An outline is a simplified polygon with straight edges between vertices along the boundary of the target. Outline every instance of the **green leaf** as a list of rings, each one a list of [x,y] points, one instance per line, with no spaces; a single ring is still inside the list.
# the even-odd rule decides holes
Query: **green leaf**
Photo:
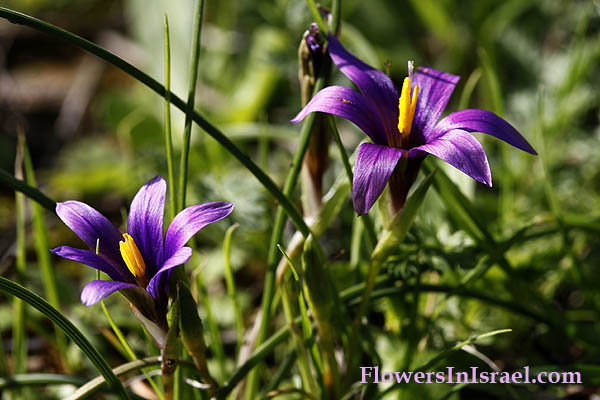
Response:
[[[178,297],[177,301],[180,308],[180,313],[186,318],[179,318],[179,324],[182,340],[186,349],[192,358],[202,377],[205,382],[215,388],[218,386],[216,382],[209,373],[206,356],[207,356],[207,350],[204,338],[204,331],[202,322],[198,314],[197,304],[187,286],[180,281],[177,286],[178,290]]]
[[[185,113],[185,120],[183,136],[183,143],[180,162],[179,177],[179,192],[177,197],[179,202],[177,212],[180,211],[185,207],[189,153],[190,147],[195,97],[199,63],[200,45],[202,22],[204,6],[204,0],[195,0],[196,5],[194,15],[193,30],[191,47],[192,51],[190,55],[188,91],[188,95]]]
[[[238,298],[236,292],[236,286],[231,261],[231,241],[233,233],[239,225],[236,223],[227,229],[224,239],[223,245],[226,283],[228,294],[231,300],[233,306],[238,346],[239,346],[243,343],[244,331],[244,320]]]
[[[54,201],[38,190],[32,187],[22,180],[16,178],[4,170],[0,169],[0,182],[6,186],[12,189],[23,193],[28,197],[42,205],[45,208],[54,213],[56,208],[56,201]]]
[[[450,217],[477,242],[483,242],[493,240],[492,236],[480,222],[475,214],[475,209],[473,205],[469,200],[442,170],[438,170],[433,183],[435,188],[448,210]],[[434,169],[431,160],[426,160],[422,166],[427,173],[431,173]]]
[[[27,353],[28,355],[26,332],[25,333],[26,310],[25,305],[19,298],[15,298],[13,305],[14,315],[12,335],[13,341],[13,373],[18,374],[25,373],[27,368]],[[15,263],[17,275],[17,281],[22,284],[27,274],[26,245],[26,207],[25,196],[21,193],[15,193],[16,245],[16,256]],[[19,178],[23,178],[24,137],[20,133],[18,140],[15,163],[15,175]],[[20,397],[18,393],[15,397]],[[22,397],[26,394],[20,394]]]
[[[460,350],[465,346],[473,343],[479,340],[501,334],[505,333],[512,332],[512,329],[501,329],[484,333],[473,337],[456,345],[451,348],[446,350],[439,354],[424,365],[416,369],[415,372],[421,372],[426,371],[432,368],[452,354]],[[405,384],[394,384],[378,394],[376,399],[380,399],[384,398],[392,392],[399,389],[407,387]]]
[[[323,375],[326,392],[333,398],[340,394],[340,374],[335,355],[335,346],[340,341],[340,337],[345,336],[344,327],[346,326],[343,309],[336,289],[328,272],[325,268],[326,258],[321,248],[315,245],[315,240],[310,236],[305,242],[302,258],[302,275],[304,279],[304,291],[310,308],[314,316],[320,341],[319,342],[323,356]]]
[[[25,288],[3,277],[0,277],[0,290],[6,293],[14,296],[22,300],[39,311],[59,327],[64,333],[68,337],[82,350],[98,370],[103,376],[109,386],[120,399],[129,399],[128,395],[121,383],[115,375],[106,361],[102,356],[76,327],[70,321],[51,305],[46,301],[36,294]]]
[[[0,390],[17,387],[41,386],[56,385],[71,385],[80,386],[87,382],[79,377],[60,374],[38,373],[32,373],[30,374],[19,374],[8,377],[0,377]]]
[[[453,353],[457,352],[465,346],[486,338],[494,336],[505,333],[512,332],[512,329],[500,329],[481,334],[473,337],[456,345],[451,348],[446,350],[439,354],[424,365],[416,369],[416,371],[426,371],[432,368]]]
[[[161,358],[157,356],[153,356],[123,364],[110,371],[115,376],[120,376],[144,368],[160,365],[161,361]],[[64,400],[75,400],[87,398],[102,388],[103,385],[107,382],[104,376],[99,376],[84,384],[68,397]]]
[[[34,230],[36,255],[38,260],[38,264],[40,268],[46,296],[50,304],[58,310],[60,310],[60,301],[56,281],[54,266],[48,249],[50,249],[44,212],[40,204],[33,202],[31,204],[33,226]],[[26,181],[32,188],[37,188],[34,169],[27,145],[23,138],[23,157]],[[59,353],[64,363],[67,348],[64,336],[56,328],[56,342]]]

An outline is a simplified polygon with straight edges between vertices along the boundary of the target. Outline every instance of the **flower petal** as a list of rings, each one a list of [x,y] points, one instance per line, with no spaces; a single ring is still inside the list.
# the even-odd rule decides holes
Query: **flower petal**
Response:
[[[95,251],[98,238],[99,240],[99,252],[104,258],[109,260],[114,266],[124,266],[119,249],[119,242],[122,236],[118,229],[100,213],[95,209],[84,203],[76,201],[66,201],[56,205],[56,212],[61,220],[80,238],[83,240],[90,249]]]
[[[318,92],[304,108],[291,122],[296,123],[302,120],[311,112],[322,112],[337,115],[347,119],[355,124],[367,134],[375,143],[382,144],[386,144],[386,134],[378,113],[373,104],[367,99],[356,91],[349,88],[338,86],[331,86],[325,88]]]
[[[158,299],[162,294],[161,287],[165,288],[167,287],[160,283],[165,283],[163,278],[161,281],[161,276],[168,276],[168,274],[163,274],[172,268],[185,263],[191,257],[192,253],[192,249],[189,247],[181,247],[168,259],[167,259],[163,265],[150,281],[147,287],[147,291],[151,294],[153,298]]]
[[[145,262],[148,276],[152,276],[162,264],[163,238],[163,220],[166,189],[166,184],[163,178],[158,175],[141,187],[131,203],[128,220],[128,232],[133,238]]]
[[[188,207],[175,216],[167,230],[165,238],[164,258],[167,260],[171,257],[182,247],[186,244],[189,239],[205,226],[220,220],[229,215],[233,210],[234,205],[231,203],[220,201],[196,205]]]
[[[479,132],[486,133],[502,140],[523,151],[536,155],[537,153],[527,141],[515,128],[502,118],[489,111],[477,109],[466,109],[448,115],[436,126],[432,135],[434,137],[441,135],[450,130],[459,129],[471,132]]]
[[[353,188],[352,186],[354,208],[358,215],[363,215],[367,213],[383,191],[390,177],[402,155],[406,151],[397,148],[368,143],[363,143],[359,148],[354,168]]]
[[[411,133],[411,138],[415,145],[423,144],[440,118],[447,104],[460,77],[428,67],[424,66],[418,68],[413,75],[412,86],[418,85],[419,89],[416,108]]]
[[[398,121],[398,103],[399,95],[392,81],[385,73],[370,66],[360,60],[348,52],[335,37],[329,35],[328,46],[330,57],[336,65],[361,91],[364,96],[374,104],[389,133],[396,132]]]
[[[84,264],[105,273],[114,280],[119,281],[128,281],[133,282],[133,276],[126,270],[118,270],[112,265],[100,256],[89,250],[78,249],[67,246],[60,246],[51,250],[51,252],[61,257]]]
[[[124,282],[103,280],[94,280],[87,284],[82,291],[81,296],[81,302],[86,306],[90,306],[100,301],[115,291],[134,286],[136,285]]]
[[[492,183],[491,174],[486,154],[480,143],[469,133],[463,130],[456,129],[447,132],[425,144],[409,150],[409,157],[422,151],[432,154],[448,163],[474,179],[491,187]]]

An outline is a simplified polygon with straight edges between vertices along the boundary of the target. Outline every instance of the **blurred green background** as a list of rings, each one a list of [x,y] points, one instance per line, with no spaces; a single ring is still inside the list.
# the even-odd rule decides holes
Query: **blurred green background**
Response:
[[[592,398],[600,379],[599,311],[600,251],[600,2],[581,0],[369,0],[343,0],[341,40],[356,56],[379,68],[391,61],[391,76],[398,84],[406,74],[407,59],[462,76],[447,110],[482,108],[498,113],[512,123],[538,150],[536,158],[479,134],[490,161],[495,186],[490,189],[440,164],[472,203],[472,210],[506,253],[510,267],[497,265],[432,190],[405,247],[398,250],[398,263],[391,262],[388,273],[412,282],[458,285],[477,266],[491,264],[468,287],[498,299],[535,309],[547,318],[566,322],[560,331],[518,313],[462,296],[445,299],[443,294],[406,295],[377,302],[373,329],[387,370],[420,365],[435,354],[474,334],[509,327],[514,332],[491,339],[476,348],[504,371],[531,365],[586,369],[585,385],[520,388],[512,394],[499,386],[464,388],[455,398]],[[122,213],[139,187],[158,172],[165,176],[162,99],[117,69],[58,39],[0,20],[0,168],[13,172],[18,126],[24,129],[41,189],[57,201],[76,199],[90,203],[119,225]],[[298,0],[206,1],[196,107],[231,138],[279,183],[283,182],[294,154],[300,128],[287,122],[301,109],[296,57],[299,41],[312,19],[305,2]],[[4,0],[3,5],[53,23],[99,43],[163,82],[163,15],[167,12],[171,28],[172,90],[186,97],[193,2],[158,0]],[[257,181],[210,138],[194,127],[188,190],[188,204],[224,199],[237,205],[229,222],[241,224],[233,236],[233,262],[248,326],[259,304],[275,203]],[[221,241],[228,224],[215,224],[199,234],[203,250],[187,267],[203,274],[228,354],[235,348],[233,312],[225,294]],[[100,346],[119,360],[107,323],[78,302],[80,288],[95,275],[92,270],[54,257],[63,310]],[[349,200],[323,242],[341,286],[352,283],[347,254],[353,212]],[[33,311],[27,325],[30,343],[29,371],[64,371],[50,356],[52,327]],[[14,193],[2,187],[0,209],[0,274],[14,278]],[[136,324],[121,298],[114,295],[106,302],[140,354],[146,351]],[[50,245],[68,244],[81,248],[79,240],[54,216],[47,215]],[[7,354],[11,347],[11,302],[0,296],[0,329]],[[402,398],[441,398],[450,385],[413,385]],[[26,287],[44,292],[31,239]],[[338,121],[345,146],[351,153],[364,136],[354,125]],[[458,368],[481,364],[483,359],[461,351],[446,362]],[[90,367],[74,347],[68,355],[70,371],[83,375]],[[184,115],[173,109],[173,134],[176,151],[180,148]],[[333,161],[325,181],[329,185],[343,169],[332,147]],[[336,70],[331,82],[347,86],[351,83]],[[54,388],[46,394],[61,397]]]

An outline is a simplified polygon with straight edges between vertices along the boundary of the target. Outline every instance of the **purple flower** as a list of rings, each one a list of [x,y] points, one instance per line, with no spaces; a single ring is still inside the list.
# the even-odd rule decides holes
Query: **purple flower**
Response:
[[[148,293],[159,308],[166,306],[166,290],[171,269],[186,262],[191,256],[192,248],[184,246],[200,229],[229,215],[233,209],[233,204],[226,202],[214,202],[190,206],[179,213],[173,220],[167,229],[163,241],[163,219],[166,185],[164,179],[158,175],[140,189],[132,201],[128,218],[128,233],[123,234],[95,209],[84,203],[76,201],[68,201],[57,204],[56,211],[61,220],[88,246],[89,250],[78,249],[67,246],[60,246],[52,250],[53,253],[64,258],[82,263],[105,273],[113,280],[94,280],[86,285],[81,294],[81,302],[87,306],[93,305],[115,291],[126,289],[122,292],[134,303],[141,297],[149,298]],[[154,314],[152,310],[144,313],[151,318]],[[130,288],[146,289],[140,292],[129,290]],[[99,245],[99,251],[96,255],[97,240]],[[140,304],[135,304],[140,309]]]
[[[369,136],[373,143],[365,143],[360,146],[354,166],[353,201],[355,211],[360,215],[367,213],[389,182],[395,209],[401,209],[409,188],[415,179],[422,161],[428,153],[440,158],[481,183],[492,186],[491,175],[486,153],[470,132],[483,132],[496,137],[528,153],[537,154],[530,144],[508,122],[487,110],[469,109],[452,113],[438,122],[460,77],[428,67],[420,67],[413,74],[411,61],[409,64],[409,75],[404,81],[400,96],[389,76],[364,63],[345,50],[335,38],[330,35],[328,48],[332,60],[342,72],[356,84],[361,93],[345,87],[336,86],[326,87],[317,94],[291,122],[298,122],[311,112],[322,112],[341,116],[353,122]]]

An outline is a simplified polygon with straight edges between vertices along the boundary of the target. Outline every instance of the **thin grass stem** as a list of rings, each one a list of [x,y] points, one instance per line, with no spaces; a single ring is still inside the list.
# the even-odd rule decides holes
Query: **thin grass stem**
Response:
[[[164,46],[165,70],[164,122],[165,144],[168,173],[168,186],[170,205],[169,212],[169,216],[172,221],[177,211],[177,195],[175,185],[174,158],[172,141],[171,122],[171,110],[170,71],[171,67],[170,54],[170,38],[168,18],[167,13],[164,16]]]
[[[185,120],[183,136],[183,143],[180,162],[179,178],[178,211],[182,210],[185,206],[189,155],[192,127],[195,98],[199,63],[199,54],[200,52],[202,23],[204,4],[204,0],[196,0],[196,5],[193,26],[193,31],[189,69],[188,95],[185,113]]]
[[[234,312],[238,349],[243,342],[244,334],[244,321],[236,291],[236,286],[231,261],[231,241],[234,230],[240,225],[234,224],[226,231],[223,245],[224,257],[225,275],[228,294],[231,300]]]
[[[0,276],[0,291],[16,297],[22,300],[40,312],[58,326],[64,333],[69,338],[82,350],[96,368],[103,376],[111,390],[121,399],[128,400],[129,396],[107,362],[98,351],[86,338],[74,324],[45,300],[36,294],[20,285]]]

